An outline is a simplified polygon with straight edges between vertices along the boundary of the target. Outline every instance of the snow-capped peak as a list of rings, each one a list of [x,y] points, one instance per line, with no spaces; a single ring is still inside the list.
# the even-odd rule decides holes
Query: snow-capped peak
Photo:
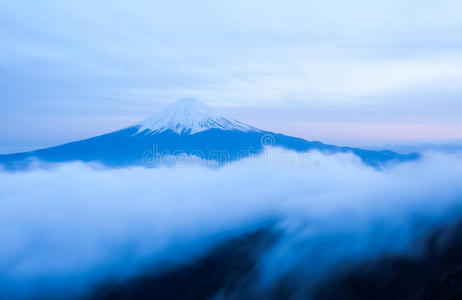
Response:
[[[178,100],[164,110],[138,124],[140,125],[139,132],[149,131],[146,133],[156,133],[171,130],[179,134],[192,134],[214,128],[225,130],[253,131],[257,131],[258,129],[220,115],[216,111],[206,104],[195,98],[187,98]]]

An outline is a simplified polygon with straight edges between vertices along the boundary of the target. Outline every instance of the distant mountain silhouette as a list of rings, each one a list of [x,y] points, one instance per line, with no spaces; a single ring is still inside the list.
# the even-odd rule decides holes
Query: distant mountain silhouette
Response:
[[[154,167],[163,163],[165,157],[184,155],[193,155],[203,159],[214,161],[222,164],[252,155],[258,154],[268,147],[280,147],[298,152],[303,151],[318,150],[326,154],[330,154],[350,152],[359,157],[365,164],[378,168],[390,162],[400,162],[414,160],[420,156],[416,153],[401,154],[391,151],[375,151],[329,145],[316,141],[308,141],[303,139],[258,129],[221,115],[207,105],[196,99],[180,99],[165,110],[150,118],[134,126],[99,136],[62,145],[28,152],[4,155],[0,155],[0,164],[10,170],[27,168],[35,160],[54,163],[75,161],[92,162],[98,162],[109,167],[140,166]]]

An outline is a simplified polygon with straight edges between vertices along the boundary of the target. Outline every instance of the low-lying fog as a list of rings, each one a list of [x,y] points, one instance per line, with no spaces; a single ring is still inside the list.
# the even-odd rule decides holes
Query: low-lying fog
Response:
[[[144,168],[108,169],[95,164],[69,163],[46,169],[39,168],[24,172],[0,171],[0,299],[45,296],[77,295],[105,278],[128,276],[148,267],[192,260],[218,243],[271,222],[281,233],[281,239],[262,256],[259,268],[261,285],[266,285],[288,272],[298,272],[308,278],[318,278],[331,267],[341,262],[370,257],[384,253],[409,251],[412,241],[434,226],[457,220],[462,206],[462,156],[427,153],[418,161],[388,167],[383,172],[364,165],[353,155],[300,154],[273,148],[260,156],[245,159],[216,169],[185,161],[176,166],[153,169]],[[309,258],[310,266],[300,264]]]

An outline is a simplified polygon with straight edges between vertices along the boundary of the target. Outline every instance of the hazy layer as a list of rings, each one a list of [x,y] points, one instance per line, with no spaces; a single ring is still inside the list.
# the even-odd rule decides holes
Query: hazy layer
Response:
[[[268,284],[286,272],[299,272],[308,278],[321,276],[325,270],[341,261],[372,256],[383,252],[406,251],[412,239],[434,225],[449,222],[459,215],[462,193],[460,178],[462,171],[462,160],[460,156],[428,154],[421,161],[399,165],[381,173],[362,164],[352,155],[325,156],[318,153],[309,155],[273,149],[260,156],[247,159],[219,168],[209,168],[181,160],[176,167],[154,169],[138,168],[116,170],[78,163],[68,164],[46,170],[41,169],[23,173],[0,172],[0,299],[36,295],[40,293],[57,295],[65,291],[67,296],[108,276],[125,276],[155,263],[176,262],[191,259],[222,240],[251,229],[270,220],[277,220],[276,226],[283,234],[281,240],[261,259],[261,284]],[[309,267],[297,263],[312,257]]]

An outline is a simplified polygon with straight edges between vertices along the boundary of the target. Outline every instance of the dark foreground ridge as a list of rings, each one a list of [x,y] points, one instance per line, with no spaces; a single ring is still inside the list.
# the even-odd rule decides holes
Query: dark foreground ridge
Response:
[[[256,276],[254,272],[257,264],[262,254],[276,239],[276,235],[269,230],[265,229],[231,240],[216,248],[207,255],[193,262],[159,274],[143,274],[130,279],[124,282],[107,282],[98,287],[94,293],[89,299],[119,300],[130,299],[212,299],[218,296],[228,298],[248,282],[253,282]]]
[[[435,230],[422,241],[419,247],[420,256],[400,255],[386,256],[345,266],[314,283],[299,277],[289,274],[269,287],[264,288],[258,285],[258,263],[263,254],[278,240],[277,236],[271,229],[263,229],[254,233],[237,238],[225,243],[200,259],[190,264],[183,265],[160,274],[143,274],[122,282],[108,282],[99,286],[89,299],[117,300],[122,299],[292,299],[343,300],[372,299],[382,300],[401,299],[411,300],[430,299],[462,299],[462,222],[452,227]],[[306,267],[310,266],[309,262],[301,261]]]
[[[341,299],[404,299],[409,300],[432,299],[439,300],[462,299],[462,222],[451,228],[442,228],[434,232],[426,239],[423,254],[419,257],[393,256],[384,256],[375,261],[366,262],[353,266],[342,272],[333,276],[318,286],[315,299],[324,299],[328,300]]]

